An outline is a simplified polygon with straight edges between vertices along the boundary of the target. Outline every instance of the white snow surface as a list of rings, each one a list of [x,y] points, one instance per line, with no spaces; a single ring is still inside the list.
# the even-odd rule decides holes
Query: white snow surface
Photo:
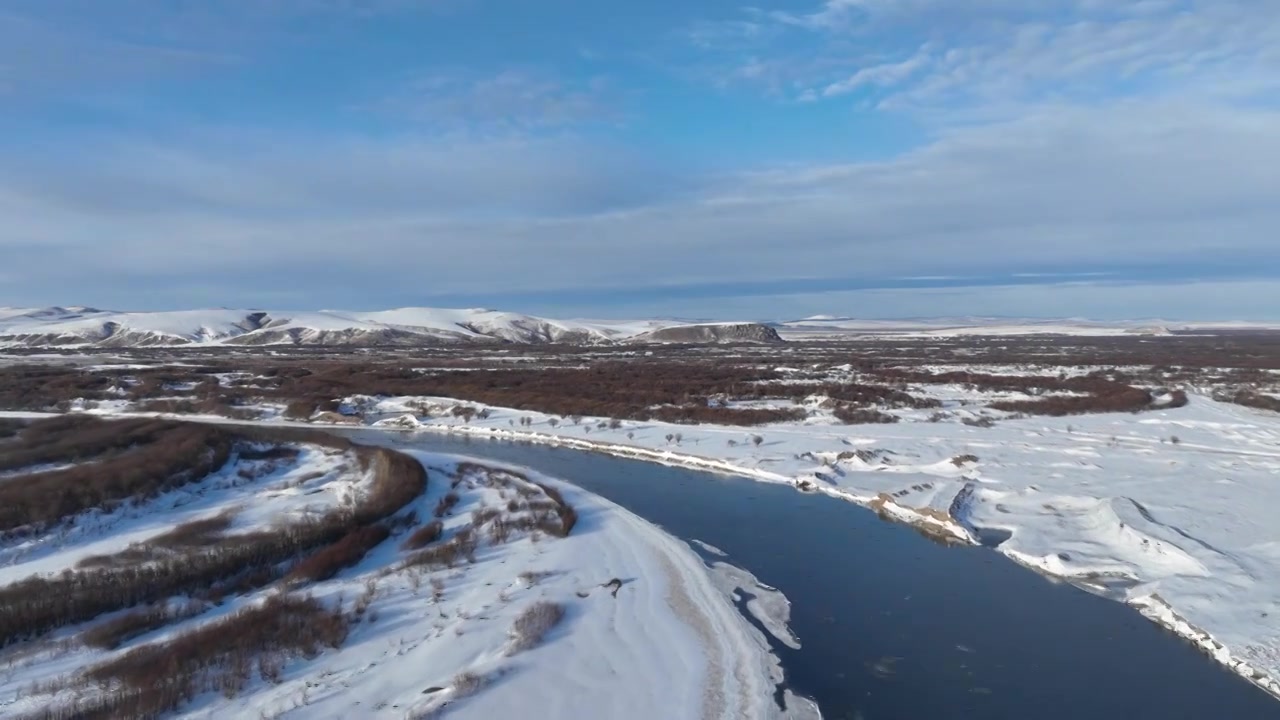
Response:
[[[820,315],[798,320],[781,323],[778,329],[782,336],[799,338],[829,335],[884,335],[909,338],[980,336],[1030,336],[1034,335],[1085,336],[1164,335],[1172,330],[1213,329],[1217,325],[1208,323],[1193,328],[1187,324],[1160,320],[1108,322],[1074,318],[1064,319],[1036,319],[973,317],[896,320],[874,320]],[[1258,325],[1257,329],[1267,329]]]
[[[450,718],[522,717],[652,719],[818,718],[818,710],[808,701],[788,696],[788,711],[779,710],[772,697],[782,672],[763,635],[733,607],[730,597],[741,589],[760,597],[753,612],[768,618],[770,631],[790,639],[784,597],[720,561],[713,572],[689,546],[608,501],[551,478],[520,469],[530,480],[555,486],[578,512],[578,523],[570,537],[533,540],[526,536],[498,545],[482,542],[475,562],[450,569],[419,571],[401,569],[403,535],[382,543],[354,567],[309,590],[319,601],[346,607],[373,587],[374,601],[340,648],[287,663],[277,684],[254,676],[246,690],[230,700],[217,693],[200,694],[174,716],[188,718],[416,718],[442,711]],[[108,516],[82,517],[66,531],[43,538],[37,547],[4,545],[0,583],[71,567],[88,555],[118,552],[187,520],[234,512],[234,532],[322,510],[366,481],[344,453],[309,448],[289,467],[260,468],[248,479],[231,467],[198,484]],[[140,644],[156,642],[259,602],[277,589],[267,589],[146,635],[116,651],[93,650],[76,642],[73,628],[33,651],[19,646],[0,653],[0,716],[13,716],[67,702],[73,692],[40,689]],[[538,600],[562,604],[566,616],[537,646],[517,654],[508,653],[514,617]],[[428,520],[462,458],[412,452],[429,470],[429,490],[407,509]],[[480,507],[503,507],[505,490],[466,480],[456,488],[463,501],[445,522],[446,539]],[[482,678],[478,691],[464,696],[455,686],[461,672]],[[624,581],[614,597],[603,585],[615,577]]]

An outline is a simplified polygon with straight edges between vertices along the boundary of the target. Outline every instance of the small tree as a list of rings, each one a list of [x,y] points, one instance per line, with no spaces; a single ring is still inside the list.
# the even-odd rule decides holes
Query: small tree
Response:
[[[675,436],[673,434],[669,433],[665,435],[665,439],[669,445],[673,440]]]
[[[681,444],[683,437],[681,433],[676,433],[674,436],[674,440],[677,445]]]
[[[558,418],[549,418],[548,421],[548,425],[553,428],[557,427],[560,422]]]
[[[634,432],[629,431],[627,434],[627,438],[630,440],[634,439]]]
[[[758,448],[763,442],[764,438],[760,435],[754,435],[752,438],[752,443]]]

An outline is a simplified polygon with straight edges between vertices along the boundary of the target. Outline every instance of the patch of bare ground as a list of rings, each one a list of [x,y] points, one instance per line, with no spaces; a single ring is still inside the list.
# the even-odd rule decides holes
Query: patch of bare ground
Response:
[[[873,510],[884,520],[897,523],[905,523],[923,536],[937,543],[950,546],[965,543],[954,535],[948,528],[959,524],[947,511],[927,507],[921,508],[901,506],[891,494],[883,492],[867,503],[867,507]],[[918,516],[919,520],[913,520],[907,515],[891,513],[890,506],[896,507],[912,515]]]

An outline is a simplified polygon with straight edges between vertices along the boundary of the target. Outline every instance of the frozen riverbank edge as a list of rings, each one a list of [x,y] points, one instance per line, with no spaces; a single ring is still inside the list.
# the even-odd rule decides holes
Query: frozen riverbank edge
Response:
[[[745,477],[756,481],[787,485],[807,491],[817,492],[871,509],[892,520],[915,527],[928,534],[955,542],[973,545],[979,544],[978,538],[966,525],[945,513],[927,507],[919,509],[900,504],[884,493],[860,493],[831,484],[815,482],[812,474],[790,475],[741,465],[724,459],[608,441],[593,440],[545,432],[527,431],[471,424],[420,422],[410,416],[400,416],[369,425],[352,425],[276,420],[248,422],[213,416],[173,415],[111,411],[94,414],[123,417],[139,416],[238,424],[263,424],[277,426],[318,427],[331,426],[348,430],[392,432],[397,434],[430,433],[530,443],[598,453],[696,470]],[[1185,618],[1176,605],[1155,591],[1120,600],[1152,621],[1186,640],[1216,661],[1280,700],[1280,680],[1274,672],[1257,668],[1207,631]],[[1013,561],[1048,577],[1065,581],[1091,592],[1099,589],[1080,574],[1063,571],[1039,557],[1024,554],[1008,547],[995,547],[996,551]],[[47,413],[0,413],[0,417],[47,417]],[[506,416],[519,413],[513,410],[494,407]]]

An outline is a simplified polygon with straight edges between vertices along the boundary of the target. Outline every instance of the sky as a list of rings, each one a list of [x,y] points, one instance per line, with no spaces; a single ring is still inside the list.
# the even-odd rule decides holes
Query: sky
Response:
[[[663,316],[784,319],[820,314],[873,318],[974,315],[1217,320],[1280,320],[1280,4],[1272,0],[965,0],[652,0],[642,3],[554,0],[1,0],[0,5],[0,306],[80,305],[133,310],[221,307],[374,309],[405,306],[490,307],[566,317]]]

